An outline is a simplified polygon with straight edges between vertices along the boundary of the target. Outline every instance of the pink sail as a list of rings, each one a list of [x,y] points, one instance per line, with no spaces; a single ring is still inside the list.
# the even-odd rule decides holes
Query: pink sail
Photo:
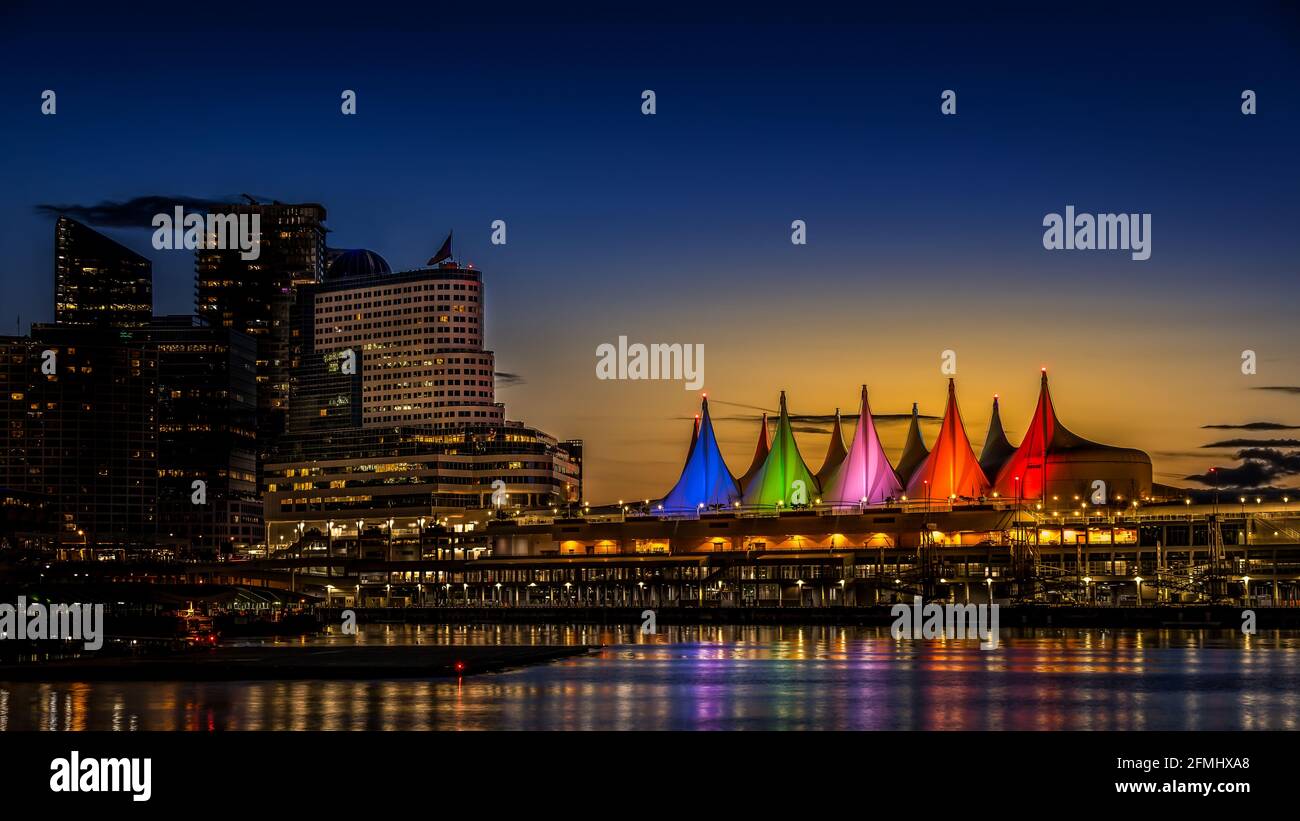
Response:
[[[861,408],[856,432],[847,454],[829,478],[822,496],[823,503],[840,506],[880,503],[901,497],[902,487],[894,470],[887,459],[872,418],[867,397],[867,388],[863,386],[861,396]]]

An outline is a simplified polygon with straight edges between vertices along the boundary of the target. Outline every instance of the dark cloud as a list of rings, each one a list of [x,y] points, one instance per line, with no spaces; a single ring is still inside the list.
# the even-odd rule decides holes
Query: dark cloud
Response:
[[[1271,448],[1253,448],[1239,451],[1237,455],[1238,459],[1263,462],[1274,467],[1282,474],[1300,474],[1300,452],[1286,452]]]
[[[1215,424],[1203,425],[1201,429],[1238,430],[1268,431],[1289,430],[1300,430],[1300,425],[1289,425],[1273,422],[1250,422],[1241,424]]]
[[[1300,439],[1250,439],[1237,438],[1213,442],[1200,447],[1205,448],[1232,448],[1255,447],[1300,447]]]
[[[1229,488],[1242,487],[1255,487],[1266,483],[1271,477],[1265,466],[1257,463],[1253,463],[1237,467],[1220,468],[1213,472],[1183,476],[1184,480],[1196,482],[1206,486]]]
[[[1277,392],[1292,394],[1300,394],[1300,386],[1263,386],[1261,387],[1251,388],[1255,390]]]
[[[829,433],[835,418],[833,414],[790,414],[791,423],[811,423],[794,429],[799,432],[820,433]],[[711,404],[749,409],[767,413],[770,419],[775,419],[779,414],[779,409],[775,409],[714,399],[710,399]],[[715,414],[710,417],[715,422],[731,422],[752,423],[761,420],[761,414],[747,415],[741,414],[720,416]],[[885,424],[911,421],[911,413],[885,414],[872,413],[872,418],[877,423]],[[841,413],[842,422],[847,425],[856,424],[856,411],[851,413]],[[940,421],[942,417],[919,415],[921,421]]]
[[[1254,447],[1238,451],[1235,456],[1242,464],[1230,467],[1219,467],[1212,472],[1190,475],[1183,478],[1208,486],[1226,489],[1259,490],[1271,489],[1275,481],[1290,476],[1300,475],[1300,451],[1284,451],[1268,447]]]
[[[826,425],[818,425],[798,424],[796,423],[791,425],[792,431],[796,433],[825,434],[829,434],[832,430],[832,426],[828,424]]]
[[[792,415],[790,417],[792,423],[821,424],[826,426],[819,431],[816,427],[809,427],[808,432],[829,432],[835,415]],[[730,423],[735,422],[749,424],[756,423],[761,419],[761,415],[711,415],[711,420],[715,423]],[[873,413],[872,417],[875,423],[882,424],[905,422],[910,421],[912,414],[884,414],[878,415]],[[851,416],[842,416],[842,423],[846,428],[856,424],[856,415]],[[921,415],[920,420],[924,422],[940,422],[942,417],[936,417]],[[769,411],[769,422],[774,422],[780,411]],[[693,415],[672,417],[676,419],[694,419]]]
[[[710,404],[749,409],[767,413],[771,417],[779,416],[779,409],[768,408],[716,399],[711,399]],[[826,422],[833,422],[835,415],[831,414],[790,414],[791,421]],[[912,417],[910,412],[890,414],[872,412],[872,418],[877,422],[909,421]],[[756,415],[752,416],[737,415],[733,416],[715,416],[711,417],[716,421],[755,421],[762,417]],[[857,413],[856,409],[850,412],[842,411],[841,416],[846,423],[856,420]],[[921,421],[941,421],[941,416],[918,415]]]
[[[152,229],[151,222],[154,216],[160,213],[172,214],[177,206],[181,206],[188,212],[207,212],[245,201],[242,196],[233,196],[216,199],[184,196],[146,195],[123,201],[103,201],[95,205],[67,204],[38,204],[35,209],[38,213],[49,216],[67,216],[87,224],[102,227],[135,228]],[[269,201],[258,196],[258,201]]]
[[[504,372],[495,372],[495,383],[496,387],[510,387],[525,384],[526,380],[519,374]]]
[[[777,414],[779,411],[774,410],[767,408],[740,403],[730,402],[724,400],[712,399],[713,405],[720,405],[741,408],[766,412],[773,415]]]

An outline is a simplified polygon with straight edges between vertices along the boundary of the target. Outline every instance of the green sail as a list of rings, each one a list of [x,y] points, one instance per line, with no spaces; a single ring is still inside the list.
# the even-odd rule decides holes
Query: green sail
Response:
[[[809,470],[801,456],[793,432],[783,391],[780,402],[780,415],[767,458],[746,487],[742,503],[748,507],[777,508],[779,502],[782,509],[814,504],[821,492],[814,474]]]

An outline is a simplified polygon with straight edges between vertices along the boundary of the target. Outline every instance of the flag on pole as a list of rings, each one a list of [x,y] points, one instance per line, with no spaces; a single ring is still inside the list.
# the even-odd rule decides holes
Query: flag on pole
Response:
[[[452,232],[449,231],[448,236],[438,251],[426,264],[430,266],[436,265],[442,261],[451,259],[452,255],[451,245],[452,239]]]

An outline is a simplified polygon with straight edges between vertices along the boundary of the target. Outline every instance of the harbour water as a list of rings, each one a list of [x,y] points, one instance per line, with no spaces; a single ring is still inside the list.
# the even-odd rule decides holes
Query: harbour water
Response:
[[[355,637],[331,633],[300,641],[324,644],[585,644],[601,646],[590,655],[465,679],[337,681],[0,683],[0,731],[53,730],[760,730],[1220,730],[1300,729],[1300,631],[1263,631],[1254,637],[1227,630],[1003,630],[999,647],[982,651],[976,641],[904,641],[891,639],[887,627],[665,627],[655,636],[641,636],[636,628],[529,625],[443,626],[367,625]]]

